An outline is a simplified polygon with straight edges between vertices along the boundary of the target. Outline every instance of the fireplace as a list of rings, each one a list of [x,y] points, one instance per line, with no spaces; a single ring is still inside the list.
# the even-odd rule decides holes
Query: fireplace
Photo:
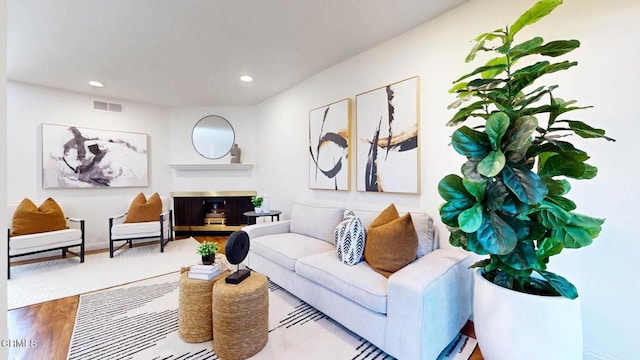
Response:
[[[178,236],[187,236],[201,234],[227,234],[241,229],[247,225],[244,213],[252,210],[251,197],[256,195],[256,191],[210,191],[208,192],[172,192],[174,215],[174,230]]]

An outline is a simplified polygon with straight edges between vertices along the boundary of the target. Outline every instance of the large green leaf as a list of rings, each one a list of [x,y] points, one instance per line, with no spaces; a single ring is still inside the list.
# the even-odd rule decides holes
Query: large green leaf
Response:
[[[500,150],[502,138],[509,128],[510,122],[508,115],[502,112],[495,112],[489,116],[486,122],[485,129],[486,132],[489,137],[493,150]]]
[[[513,74],[513,78],[510,84],[510,90],[512,94],[516,94],[522,91],[528,86],[532,84],[535,80],[544,75],[568,69],[578,64],[579,63],[566,61],[559,63],[550,64],[546,61],[543,61],[517,71]]]
[[[507,67],[508,60],[506,56],[501,56],[503,57],[498,57],[490,60],[484,65],[487,67],[492,67],[484,71],[483,71],[481,75],[483,79],[489,79],[494,78],[505,71]]]
[[[571,200],[562,196],[557,196],[547,195],[546,200],[554,203],[558,205],[567,211],[572,211],[576,209],[577,205]]]
[[[488,79],[478,78],[480,79],[475,79],[468,82],[467,87],[468,90],[484,91],[493,89],[505,82],[505,80],[492,78],[493,79]]]
[[[543,201],[542,205],[536,208],[539,214],[541,223],[548,228],[560,228],[565,226],[570,223],[571,218],[571,214],[559,206],[554,203],[546,201]]]
[[[513,251],[517,243],[517,236],[515,231],[502,219],[492,211],[484,214],[482,223],[476,234],[478,242],[482,245],[483,248],[493,254],[501,255],[505,255]]]
[[[495,31],[488,33],[484,33],[475,38],[476,43],[470,52],[465,59],[467,63],[474,60],[476,55],[478,51],[485,51],[485,41],[491,41],[497,38],[504,38],[505,36],[504,31],[500,29],[496,29]]]
[[[502,209],[504,202],[508,198],[510,194],[502,181],[492,181],[487,184],[486,191],[486,204],[487,208],[494,211]]]
[[[493,177],[500,173],[504,167],[506,162],[506,159],[504,155],[500,150],[491,151],[491,152],[479,162],[478,167],[478,172],[484,176],[489,177]]]
[[[526,157],[533,157],[537,156],[542,153],[546,153],[561,154],[561,153],[572,154],[575,160],[585,161],[589,159],[589,157],[586,152],[583,151],[574,147],[574,145],[568,142],[555,140],[553,143],[547,143],[540,145],[532,146],[527,152]]]
[[[532,242],[526,241],[519,241],[513,251],[506,255],[499,256],[500,260],[504,263],[517,270],[521,270],[532,269],[536,266],[538,262],[538,258]]]
[[[474,200],[467,198],[463,199],[457,199],[449,201],[441,205],[439,211],[441,218],[442,222],[448,226],[456,228],[459,227],[458,218],[459,214],[463,211],[469,208],[475,204]]]
[[[576,179],[591,179],[597,175],[597,169],[583,162],[572,154],[562,153],[563,154],[558,154],[548,157],[538,172],[540,176],[544,177],[565,176]]]
[[[531,145],[533,133],[538,125],[537,119],[533,116],[523,116],[516,119],[507,136],[507,145],[504,151],[510,161],[517,162],[524,158],[529,147]]]
[[[476,182],[482,182],[486,181],[486,178],[478,172],[477,167],[481,159],[477,158],[472,158],[467,161],[461,166],[461,171],[465,177],[471,181]]]
[[[566,194],[570,191],[571,187],[570,183],[564,179],[554,179],[545,177],[543,180],[548,189],[548,196],[561,196]]]
[[[523,166],[516,163],[508,162],[502,171],[504,184],[508,187],[519,200],[527,204],[531,205],[540,203],[546,195],[548,190],[542,179],[537,174]]]
[[[538,53],[544,56],[557,57],[565,54],[570,52],[574,50],[580,46],[580,42],[577,40],[559,40],[550,42],[532,51],[532,53]]]
[[[465,177],[463,180],[463,184],[466,190],[472,195],[473,195],[478,202],[482,201],[484,197],[487,184],[486,178],[480,181],[473,181]]]
[[[440,195],[444,200],[449,201],[456,199],[472,199],[473,197],[466,189],[463,183],[463,179],[459,176],[454,174],[450,174],[441,179],[438,185],[438,191]]]
[[[483,246],[478,239],[477,235],[477,231],[476,233],[470,233],[466,234],[466,241],[467,241],[465,249],[480,255],[487,255],[491,253],[488,249],[484,248]]]
[[[524,27],[532,24],[538,21],[550,13],[558,6],[562,4],[562,0],[541,0],[528,10],[519,17],[513,24],[509,29],[507,37],[507,42],[511,42],[516,34]]]
[[[468,209],[462,211],[458,217],[459,226],[461,230],[467,233],[471,233],[476,232],[482,223],[483,213],[482,205],[480,203],[476,203],[475,205]]]
[[[486,133],[474,130],[466,126],[462,126],[453,133],[452,138],[452,146],[458,153],[467,157],[485,157],[491,150],[491,146],[489,138]]]
[[[536,272],[540,274],[561,296],[571,299],[576,299],[578,296],[577,288],[567,280],[563,277],[551,272],[538,270]]]
[[[616,141],[609,137],[605,136],[605,130],[601,129],[594,128],[581,121],[563,120],[558,120],[557,123],[561,123],[564,122],[568,123],[570,129],[571,129],[579,136],[583,138],[604,138],[610,141]]]
[[[531,39],[517,45],[512,48],[510,52],[511,58],[512,61],[518,59],[518,58],[529,54],[531,50],[537,48],[543,44],[543,38],[539,37],[535,37]]]
[[[564,248],[562,242],[556,238],[548,237],[539,242],[538,244],[536,252],[539,260],[543,265],[547,263],[549,257],[560,254]]]
[[[474,75],[490,71],[496,71],[499,73],[505,70],[507,66],[506,63],[498,63],[500,64],[487,65],[480,67],[477,68],[470,73],[464,75],[454,81],[454,83],[457,83],[461,81]],[[484,76],[483,74],[483,78],[486,79]]]
[[[447,126],[455,126],[463,122],[471,116],[476,116],[476,111],[484,110],[484,108],[487,103],[486,101],[478,101],[471,104],[457,111],[455,115],[452,118],[447,124]]]
[[[569,225],[563,227],[552,230],[551,236],[560,240],[565,248],[573,248],[571,249],[579,248],[590,245],[593,241],[594,237],[588,229],[582,227],[578,227]],[[597,234],[599,234],[599,226],[597,231],[593,231]]]

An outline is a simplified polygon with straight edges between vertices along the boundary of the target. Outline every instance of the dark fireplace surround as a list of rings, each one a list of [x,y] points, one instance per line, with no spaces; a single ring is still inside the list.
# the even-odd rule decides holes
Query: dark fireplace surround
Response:
[[[201,234],[217,234],[230,233],[241,229],[248,224],[244,212],[254,210],[250,198],[257,195],[256,191],[206,191],[204,192],[172,192],[174,216],[174,230],[178,236],[187,236]]]

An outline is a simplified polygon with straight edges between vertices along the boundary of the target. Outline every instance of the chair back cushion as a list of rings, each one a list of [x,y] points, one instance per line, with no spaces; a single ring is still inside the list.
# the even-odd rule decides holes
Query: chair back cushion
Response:
[[[11,236],[16,236],[53,231],[66,229],[67,226],[65,217],[61,208],[54,199],[48,197],[38,208],[30,199],[25,198],[17,207],[13,215]]]
[[[126,216],[125,223],[147,222],[154,221],[159,221],[163,206],[162,201],[158,193],[154,193],[148,200],[142,192],[135,197],[131,203]]]

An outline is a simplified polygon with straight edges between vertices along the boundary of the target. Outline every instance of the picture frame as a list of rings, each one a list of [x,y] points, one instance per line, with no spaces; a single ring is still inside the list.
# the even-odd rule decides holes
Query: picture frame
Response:
[[[420,194],[420,157],[419,134],[419,77],[416,76],[356,95],[356,190],[366,192],[378,192]]]
[[[42,123],[42,188],[97,188],[120,187],[148,187],[148,163],[147,134],[97,129]]]
[[[349,191],[351,180],[350,158],[351,118],[351,99],[347,98],[309,111],[309,188],[314,189]]]

